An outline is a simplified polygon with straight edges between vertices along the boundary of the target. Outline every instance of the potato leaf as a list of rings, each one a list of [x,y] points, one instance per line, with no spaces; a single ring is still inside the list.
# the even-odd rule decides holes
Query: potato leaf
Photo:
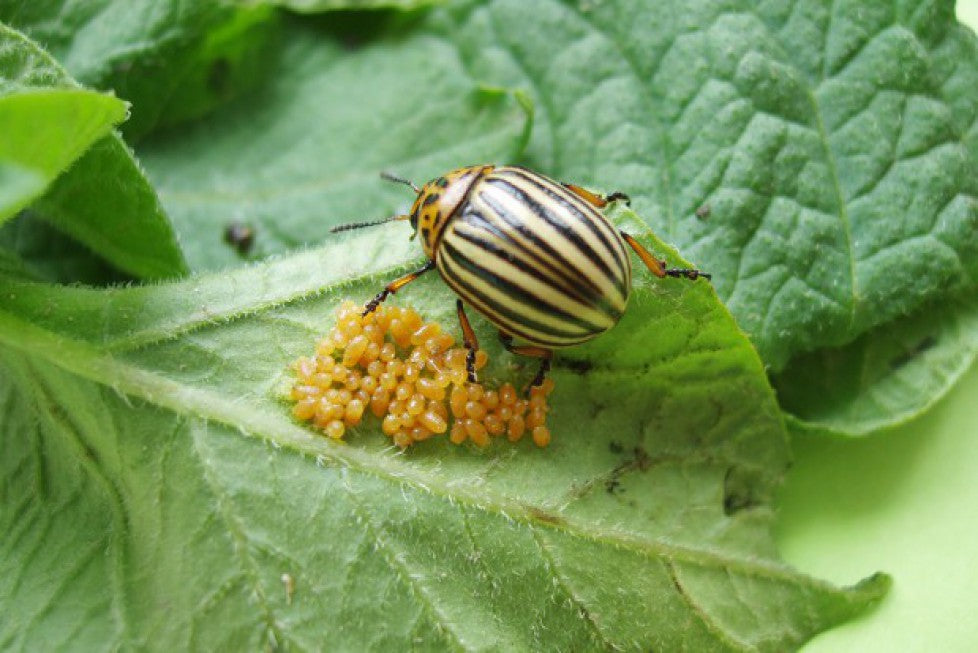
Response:
[[[0,222],[4,222],[43,193],[44,189],[97,140],[108,134],[114,125],[125,119],[127,112],[126,103],[114,97],[80,89],[41,88],[22,92],[14,92],[0,96],[0,124],[4,125],[0,137],[0,162],[5,172],[0,173]]]
[[[83,243],[122,270],[140,277],[156,278],[179,275],[186,267],[171,227],[154,193],[128,148],[117,134],[109,133],[85,148],[109,123],[120,121],[123,104],[116,99],[84,92],[46,52],[19,32],[0,24],[0,92],[4,103],[29,103],[15,125],[21,128],[4,138],[5,150],[16,150],[22,160],[33,152],[31,160],[41,165],[49,178],[57,177],[46,193],[31,204],[36,213]],[[20,130],[32,128],[25,120],[47,120],[42,130],[35,134]],[[60,176],[55,173],[83,152],[68,171]],[[41,102],[46,102],[47,118],[41,110]],[[22,197],[15,205],[18,209],[28,197]]]
[[[10,419],[0,472],[7,497],[0,505],[0,526],[7,534],[2,560],[0,641],[9,647],[94,647],[256,649],[268,646],[364,649],[423,648],[784,650],[863,610],[883,594],[889,582],[882,574],[840,589],[801,574],[780,562],[770,542],[771,496],[789,462],[786,433],[760,360],[706,281],[656,280],[640,272],[628,314],[610,335],[559,359],[550,421],[556,438],[548,449],[499,442],[484,451],[433,440],[398,454],[373,421],[340,445],[295,423],[277,394],[290,360],[309,351],[341,297],[366,298],[389,276],[418,261],[401,224],[383,233],[362,234],[274,262],[164,285],[97,290],[0,280],[1,400]],[[430,274],[398,295],[431,318],[448,321],[454,310],[450,292]],[[502,352],[481,320],[477,325],[499,373],[525,379],[532,370]],[[653,249],[679,260],[628,212],[618,217]]]

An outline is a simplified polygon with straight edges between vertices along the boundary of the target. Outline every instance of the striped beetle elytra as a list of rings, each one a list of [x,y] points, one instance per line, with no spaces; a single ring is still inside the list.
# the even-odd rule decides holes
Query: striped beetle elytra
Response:
[[[507,351],[541,359],[541,367],[529,387],[540,385],[549,369],[554,349],[583,343],[614,327],[624,312],[631,289],[631,265],[627,248],[631,248],[655,276],[694,279],[711,276],[696,269],[668,268],[630,235],[617,229],[600,210],[615,200],[629,201],[627,196],[618,192],[602,197],[576,185],[557,182],[543,175],[518,166],[479,165],[460,168],[430,181],[421,188],[402,178],[384,174],[386,179],[410,186],[418,194],[409,213],[377,221],[335,226],[334,232],[409,219],[429,260],[422,268],[388,283],[365,307],[364,316],[377,308],[387,297],[434,268],[458,296],[457,311],[468,356],[468,381],[476,382],[474,359],[478,344],[463,307],[467,303],[494,324]]]

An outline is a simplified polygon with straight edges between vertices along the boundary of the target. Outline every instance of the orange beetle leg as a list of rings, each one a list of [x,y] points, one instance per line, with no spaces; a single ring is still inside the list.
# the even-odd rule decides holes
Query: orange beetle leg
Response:
[[[432,260],[425,264],[422,268],[397,279],[387,284],[384,289],[368,302],[361,316],[365,316],[377,309],[377,307],[391,295],[396,293],[401,288],[435,267],[435,262]]]
[[[642,245],[632,236],[624,232],[620,232],[623,237],[654,275],[661,278],[668,276],[676,278],[684,277],[690,280],[695,280],[700,277],[711,279],[711,275],[703,272],[697,269],[673,268],[667,268],[664,260],[657,259]]]

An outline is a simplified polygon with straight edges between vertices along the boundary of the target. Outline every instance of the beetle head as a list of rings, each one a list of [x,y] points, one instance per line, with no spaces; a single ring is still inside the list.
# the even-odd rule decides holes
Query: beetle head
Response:
[[[495,168],[491,165],[483,165],[460,168],[430,181],[420,188],[408,180],[388,173],[381,173],[384,179],[407,185],[418,194],[408,215],[397,215],[381,220],[344,224],[334,227],[330,231],[337,232],[377,225],[400,220],[409,220],[414,232],[412,238],[420,234],[424,252],[433,261],[436,257],[437,247],[444,229],[448,222],[465,202],[474,183]]]
[[[474,183],[484,175],[491,171],[494,166],[471,166],[458,169],[429,181],[419,191],[410,213],[410,221],[416,235],[420,235],[422,247],[431,260],[436,258],[437,247],[444,229],[448,222],[465,202]]]

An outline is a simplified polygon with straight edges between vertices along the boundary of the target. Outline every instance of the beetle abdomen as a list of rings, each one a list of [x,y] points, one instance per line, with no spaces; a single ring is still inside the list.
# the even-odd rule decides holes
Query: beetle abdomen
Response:
[[[435,260],[442,277],[464,300],[504,331],[531,343],[550,348],[568,346],[584,342],[612,328],[624,312],[630,289],[631,264],[620,234],[601,213],[559,184],[533,172],[514,167],[498,167],[475,184],[464,204],[446,227]]]

